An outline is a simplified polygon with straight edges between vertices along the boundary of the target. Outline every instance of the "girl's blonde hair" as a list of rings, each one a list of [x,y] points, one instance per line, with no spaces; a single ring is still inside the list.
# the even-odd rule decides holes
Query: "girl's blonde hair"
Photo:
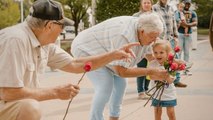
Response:
[[[172,52],[172,48],[170,42],[166,40],[157,40],[152,46],[153,49],[158,46],[162,46],[167,53],[168,54]]]
[[[177,7],[181,6],[184,7],[186,5],[182,2],[179,2],[177,5]]]

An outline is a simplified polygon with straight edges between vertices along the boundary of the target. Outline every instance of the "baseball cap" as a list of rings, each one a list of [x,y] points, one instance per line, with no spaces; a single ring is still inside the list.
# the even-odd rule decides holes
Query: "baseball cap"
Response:
[[[64,16],[64,12],[62,8],[62,6],[59,2],[52,0],[37,0],[37,1],[33,3],[30,13],[31,16],[37,18],[39,18],[45,20],[54,20],[58,21],[60,20],[64,21],[64,24],[67,25],[73,25],[74,23],[73,21],[69,19]]]

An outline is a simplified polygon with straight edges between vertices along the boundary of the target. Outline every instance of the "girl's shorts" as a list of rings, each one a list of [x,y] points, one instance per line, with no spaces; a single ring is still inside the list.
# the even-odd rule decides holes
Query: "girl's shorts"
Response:
[[[176,99],[172,100],[162,101],[156,100],[158,99],[153,99],[152,102],[152,106],[157,107],[173,107],[177,105],[177,100]]]

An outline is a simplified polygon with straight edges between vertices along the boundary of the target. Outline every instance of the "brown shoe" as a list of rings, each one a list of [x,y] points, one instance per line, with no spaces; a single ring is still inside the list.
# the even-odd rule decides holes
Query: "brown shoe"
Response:
[[[183,87],[183,88],[187,87],[187,85],[180,82],[179,82],[175,84],[175,87]]]

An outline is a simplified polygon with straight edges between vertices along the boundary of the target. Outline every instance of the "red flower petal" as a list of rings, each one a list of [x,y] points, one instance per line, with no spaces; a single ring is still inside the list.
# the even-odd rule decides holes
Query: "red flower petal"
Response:
[[[174,49],[174,50],[176,53],[180,51],[180,46],[176,46]]]
[[[84,67],[84,70],[87,72],[91,70],[91,67],[92,63],[91,62],[87,62]]]
[[[173,61],[174,57],[175,56],[171,53],[168,54],[168,59],[169,61]]]
[[[186,66],[185,64],[180,64],[182,65],[179,65],[178,69],[181,70],[185,70]]]
[[[170,67],[172,69],[170,70],[174,70],[173,71],[178,69],[178,64],[176,63],[172,63]]]

